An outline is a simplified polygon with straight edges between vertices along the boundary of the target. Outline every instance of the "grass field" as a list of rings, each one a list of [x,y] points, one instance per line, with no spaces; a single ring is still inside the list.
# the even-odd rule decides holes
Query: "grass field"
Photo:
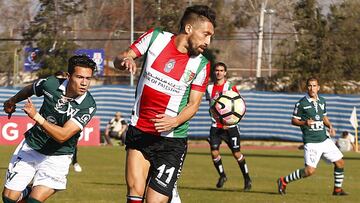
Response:
[[[185,163],[179,183],[179,191],[183,203],[201,203],[244,202],[248,203],[257,202],[261,203],[272,202],[284,202],[288,203],[305,202],[313,203],[350,202],[360,202],[360,180],[359,176],[360,170],[360,154],[353,152],[344,153],[346,162],[344,187],[351,195],[344,197],[335,197],[331,195],[333,184],[333,166],[327,164],[323,161],[319,164],[317,172],[314,176],[289,184],[287,190],[287,195],[281,197],[276,190],[276,180],[279,176],[286,175],[303,165],[303,152],[299,150],[250,150],[244,149],[243,151],[247,158],[248,165],[253,181],[253,188],[251,192],[242,192],[243,184],[242,176],[237,164],[227,149],[223,147],[223,162],[228,178],[223,189],[216,189],[215,185],[218,177],[209,155],[207,148],[190,148]],[[68,189],[55,195],[46,202],[53,203],[88,203],[92,202],[103,203],[115,203],[126,202],[126,185],[124,175],[124,168],[125,152],[124,147],[116,146],[112,147],[79,147],[79,161],[84,171],[80,173],[75,173],[72,167],[68,178]],[[3,182],[9,159],[15,147],[0,146],[0,159],[1,181]]]

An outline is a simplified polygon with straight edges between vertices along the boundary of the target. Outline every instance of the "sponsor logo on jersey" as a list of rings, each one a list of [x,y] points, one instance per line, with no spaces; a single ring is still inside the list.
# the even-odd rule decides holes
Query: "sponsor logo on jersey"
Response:
[[[315,118],[316,120],[320,120],[320,116],[318,115],[316,115]]]
[[[47,121],[51,123],[56,125],[57,123],[57,121],[55,117],[50,115],[51,116],[47,116],[46,119]]]
[[[174,68],[176,61],[174,59],[170,59],[165,65],[164,70],[166,73],[172,72],[170,71]]]
[[[52,99],[53,97],[53,95],[52,95],[48,92],[44,90],[43,91],[44,95],[45,95]]]
[[[89,114],[85,114],[83,115],[82,115],[80,119],[78,119],[81,123],[85,124],[90,120],[91,116]]]

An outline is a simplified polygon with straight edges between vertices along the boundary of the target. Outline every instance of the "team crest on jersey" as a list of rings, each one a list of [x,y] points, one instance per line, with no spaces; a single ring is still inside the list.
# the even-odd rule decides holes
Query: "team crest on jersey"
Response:
[[[170,71],[174,68],[176,61],[174,59],[170,59],[165,65],[164,70],[166,73],[172,72]]]
[[[315,120],[320,120],[320,116],[318,115],[316,115],[315,118]]]
[[[55,106],[55,110],[61,114],[65,114],[65,113],[72,118],[72,117],[76,115],[76,114],[79,110],[80,109],[75,109],[71,107],[70,101],[74,100],[72,98],[68,98],[62,95],[61,96],[60,100],[59,98],[56,105]]]
[[[323,110],[324,110],[325,106],[325,104],[321,104],[319,103],[320,108]]]
[[[195,76],[195,73],[190,70],[186,70],[185,73],[184,80],[185,82],[189,82],[193,80]]]

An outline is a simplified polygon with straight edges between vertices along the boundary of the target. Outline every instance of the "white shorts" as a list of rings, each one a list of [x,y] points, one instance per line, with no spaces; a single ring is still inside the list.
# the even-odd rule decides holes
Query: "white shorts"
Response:
[[[304,154],[305,164],[314,168],[316,168],[319,161],[321,157],[325,159],[327,161],[332,163],[342,159],[343,155],[341,152],[331,139],[326,139],[326,140],[320,143],[308,143],[304,145]]]
[[[66,189],[67,177],[66,179],[69,170],[69,166],[72,160],[72,155],[67,155],[51,156],[45,155],[40,153],[28,146],[24,140],[18,145],[12,157],[6,174],[5,187],[11,190],[18,191],[23,191],[27,185],[33,182],[33,186],[41,185],[58,190]]]

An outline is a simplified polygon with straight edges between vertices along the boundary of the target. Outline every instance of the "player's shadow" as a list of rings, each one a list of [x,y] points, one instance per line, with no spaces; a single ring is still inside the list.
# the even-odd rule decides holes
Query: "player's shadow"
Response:
[[[229,188],[222,188],[220,189],[208,187],[200,187],[182,186],[178,186],[179,190],[185,189],[192,190],[210,191],[219,192],[227,192],[236,193],[240,192],[249,193],[249,194],[252,193],[266,194],[273,195],[280,195],[276,192],[261,191],[257,191],[253,190],[246,192],[245,192],[241,189]]]

